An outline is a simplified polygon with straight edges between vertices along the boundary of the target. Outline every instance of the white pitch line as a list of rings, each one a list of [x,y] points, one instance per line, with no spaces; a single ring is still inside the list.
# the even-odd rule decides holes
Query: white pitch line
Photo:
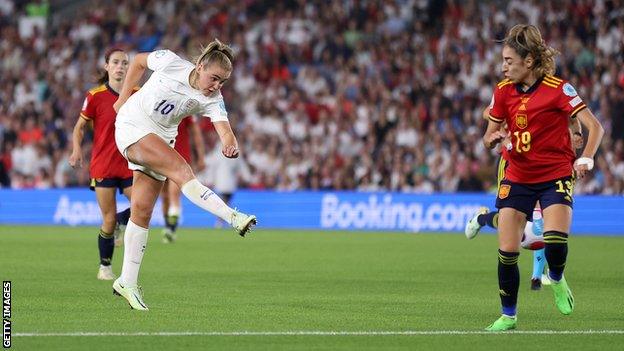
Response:
[[[39,333],[14,333],[13,336],[18,337],[94,337],[117,336],[127,337],[128,336],[173,336],[402,336],[421,335],[425,336],[446,335],[507,335],[511,334],[530,335],[603,335],[605,334],[624,335],[624,330],[538,330],[512,331],[501,333],[496,333],[484,331],[443,330],[439,331],[434,330],[428,331],[421,331],[243,331],[221,332],[216,331],[198,332],[186,331],[188,332],[93,332]]]

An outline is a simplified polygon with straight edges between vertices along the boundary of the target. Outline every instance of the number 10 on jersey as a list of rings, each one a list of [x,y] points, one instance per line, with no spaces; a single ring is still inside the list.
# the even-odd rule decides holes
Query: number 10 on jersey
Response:
[[[173,104],[167,103],[167,100],[161,100],[155,108],[154,111],[159,111],[162,115],[166,115],[170,113],[173,110],[174,106]]]

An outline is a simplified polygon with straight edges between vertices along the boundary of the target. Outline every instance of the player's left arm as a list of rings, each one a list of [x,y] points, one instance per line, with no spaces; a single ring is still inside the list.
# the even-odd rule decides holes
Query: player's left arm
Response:
[[[584,143],[581,123],[579,119],[574,115],[570,120],[569,127],[572,139],[572,145],[575,150],[579,150],[583,148]]]
[[[590,110],[587,107],[577,112],[576,117],[588,132],[587,141],[580,158],[576,160],[574,167],[578,176],[583,177],[587,172],[593,168],[594,163],[593,159],[596,153],[604,134],[604,130],[600,123]]]
[[[237,158],[239,154],[238,144],[235,136],[231,128],[229,121],[214,121],[213,124],[220,138],[222,145],[222,152],[225,157],[232,158]]]
[[[194,144],[197,157],[197,161],[196,165],[197,167],[197,171],[203,171],[206,166],[204,158],[205,158],[205,147],[203,137],[202,137],[200,128],[198,123],[194,121],[194,122],[189,124],[190,134]]]

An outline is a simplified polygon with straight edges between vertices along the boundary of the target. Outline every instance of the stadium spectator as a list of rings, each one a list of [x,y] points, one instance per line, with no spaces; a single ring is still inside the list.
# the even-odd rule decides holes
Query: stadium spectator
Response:
[[[54,154],[58,148],[66,149],[72,122],[81,105],[81,92],[89,88],[90,79],[104,46],[121,45],[132,53],[153,48],[166,48],[192,56],[206,37],[219,37],[232,44],[238,59],[230,84],[223,88],[230,112],[238,118],[236,125],[248,163],[253,163],[252,151],[258,142],[263,152],[269,138],[281,150],[289,148],[300,162],[297,172],[275,176],[273,169],[267,170],[250,165],[256,187],[305,188],[312,187],[392,190],[398,181],[386,181],[397,163],[414,161],[418,149],[449,153],[454,146],[460,161],[473,155],[475,166],[466,171],[481,180],[482,190],[488,190],[494,175],[487,181],[479,170],[491,167],[493,156],[471,137],[486,129],[479,113],[489,104],[493,84],[499,80],[499,48],[491,42],[503,38],[510,25],[523,22],[539,24],[547,43],[562,52],[557,68],[558,75],[569,78],[607,130],[598,158],[614,159],[616,141],[624,139],[624,57],[624,19],[620,1],[563,1],[556,6],[549,2],[447,2],[439,1],[333,2],[329,11],[319,11],[321,1],[295,2],[276,2],[270,10],[263,2],[250,1],[234,6],[223,0],[213,2],[212,11],[199,11],[200,3],[186,2],[125,0],[115,3],[77,1],[82,20],[76,22],[66,10],[50,7],[46,30],[20,31],[20,18],[27,15],[25,2],[0,2],[0,74],[4,83],[0,90],[0,104],[6,111],[0,115],[0,124],[11,133],[20,133],[19,126],[32,118],[43,134],[43,143],[53,157],[53,174],[62,164]],[[443,155],[441,167],[427,162],[429,172],[422,175],[438,191],[454,191],[454,165]],[[595,179],[594,193],[622,193],[623,172],[617,172],[611,162],[596,163],[597,170],[614,176]],[[335,173],[349,172],[347,167],[364,163],[369,154],[373,156],[369,177],[356,176],[351,188],[340,179],[322,177],[322,165],[333,163]],[[85,185],[87,176],[78,175],[70,177],[55,177],[54,186]],[[398,147],[397,152],[382,152],[388,142]],[[576,192],[585,192],[585,180],[579,180]],[[406,177],[405,186],[414,187],[415,177]],[[9,172],[12,179],[20,176],[13,167]],[[43,118],[46,107],[51,117]],[[337,156],[345,162],[334,163]]]

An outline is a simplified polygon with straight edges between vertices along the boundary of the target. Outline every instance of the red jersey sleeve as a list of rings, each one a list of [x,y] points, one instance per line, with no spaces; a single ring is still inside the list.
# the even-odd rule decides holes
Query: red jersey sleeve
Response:
[[[565,83],[561,85],[559,97],[558,102],[558,107],[567,114],[571,117],[586,107],[586,105],[581,98],[577,93],[575,89],[569,82],[565,82]]]
[[[94,95],[90,92],[89,91],[86,95],[80,114],[81,117],[87,120],[91,120],[95,117],[96,113],[95,114],[96,107],[95,109]]]
[[[490,105],[489,118],[492,122],[501,123],[507,119],[507,110],[505,107],[505,97],[506,87],[512,82],[506,79],[499,83],[498,84],[494,91]]]

